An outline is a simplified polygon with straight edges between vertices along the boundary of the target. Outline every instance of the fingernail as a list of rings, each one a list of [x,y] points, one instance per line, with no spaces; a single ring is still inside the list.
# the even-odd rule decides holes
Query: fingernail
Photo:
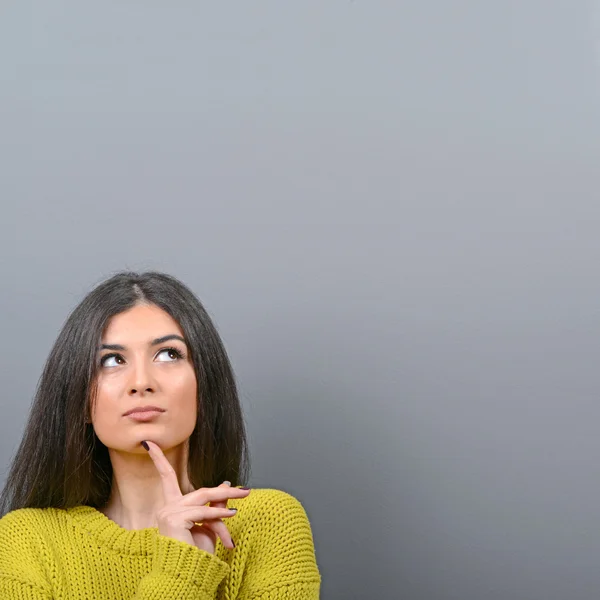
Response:
[[[231,482],[229,481],[225,481],[222,483],[229,485],[227,486],[231,486]]]
[[[144,448],[148,451],[149,451],[149,447],[146,441],[142,441],[141,443]]]

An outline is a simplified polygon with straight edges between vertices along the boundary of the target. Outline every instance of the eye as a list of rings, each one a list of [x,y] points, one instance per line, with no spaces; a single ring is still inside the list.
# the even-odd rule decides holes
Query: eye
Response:
[[[118,366],[116,365],[107,365],[107,361],[110,359],[118,359],[122,361],[123,359],[122,355],[112,353],[114,354],[108,354],[102,357],[100,361],[100,366],[104,367],[109,366],[109,367]]]
[[[159,360],[159,362],[173,362],[180,359],[184,358],[184,355],[178,349],[171,347],[172,348],[167,348],[163,349],[159,352],[157,356],[159,356],[164,353],[168,353],[168,354],[173,356],[175,360]]]
[[[184,354],[176,348],[172,347],[161,349],[156,356],[166,355],[171,357],[166,359],[158,359],[158,362],[175,362],[186,357]],[[124,363],[124,359],[120,354],[112,353],[102,357],[100,361],[100,366],[103,367],[113,368]],[[114,360],[113,364],[108,364],[108,360]]]

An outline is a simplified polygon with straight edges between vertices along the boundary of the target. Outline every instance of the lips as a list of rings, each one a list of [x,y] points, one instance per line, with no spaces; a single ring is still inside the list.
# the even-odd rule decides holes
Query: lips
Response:
[[[156,406],[152,406],[148,405],[146,406],[136,407],[131,409],[123,414],[123,416],[126,416],[132,414],[152,411],[165,412],[165,409]]]

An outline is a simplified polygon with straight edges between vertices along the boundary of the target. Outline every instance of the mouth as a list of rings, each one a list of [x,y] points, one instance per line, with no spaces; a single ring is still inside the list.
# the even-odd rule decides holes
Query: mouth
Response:
[[[155,406],[144,406],[134,408],[126,412],[123,416],[127,416],[131,419],[138,421],[147,421],[155,418],[165,412],[165,409]]]
[[[163,412],[154,410],[152,411],[135,412],[126,416],[133,421],[141,422],[145,422],[150,421],[160,416]]]

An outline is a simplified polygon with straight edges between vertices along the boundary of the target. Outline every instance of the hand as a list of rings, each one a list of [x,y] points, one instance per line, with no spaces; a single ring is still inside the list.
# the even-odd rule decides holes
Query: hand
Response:
[[[221,537],[224,545],[229,548],[235,547],[225,523],[220,519],[236,515],[232,509],[225,508],[228,498],[245,498],[252,491],[229,487],[226,483],[214,488],[200,488],[184,495],[180,489],[176,473],[158,445],[147,440],[148,451],[161,477],[165,505],[157,514],[159,534],[188,543],[214,555],[217,536]],[[211,501],[222,505],[218,507],[206,506]],[[202,525],[195,524],[202,521]]]

